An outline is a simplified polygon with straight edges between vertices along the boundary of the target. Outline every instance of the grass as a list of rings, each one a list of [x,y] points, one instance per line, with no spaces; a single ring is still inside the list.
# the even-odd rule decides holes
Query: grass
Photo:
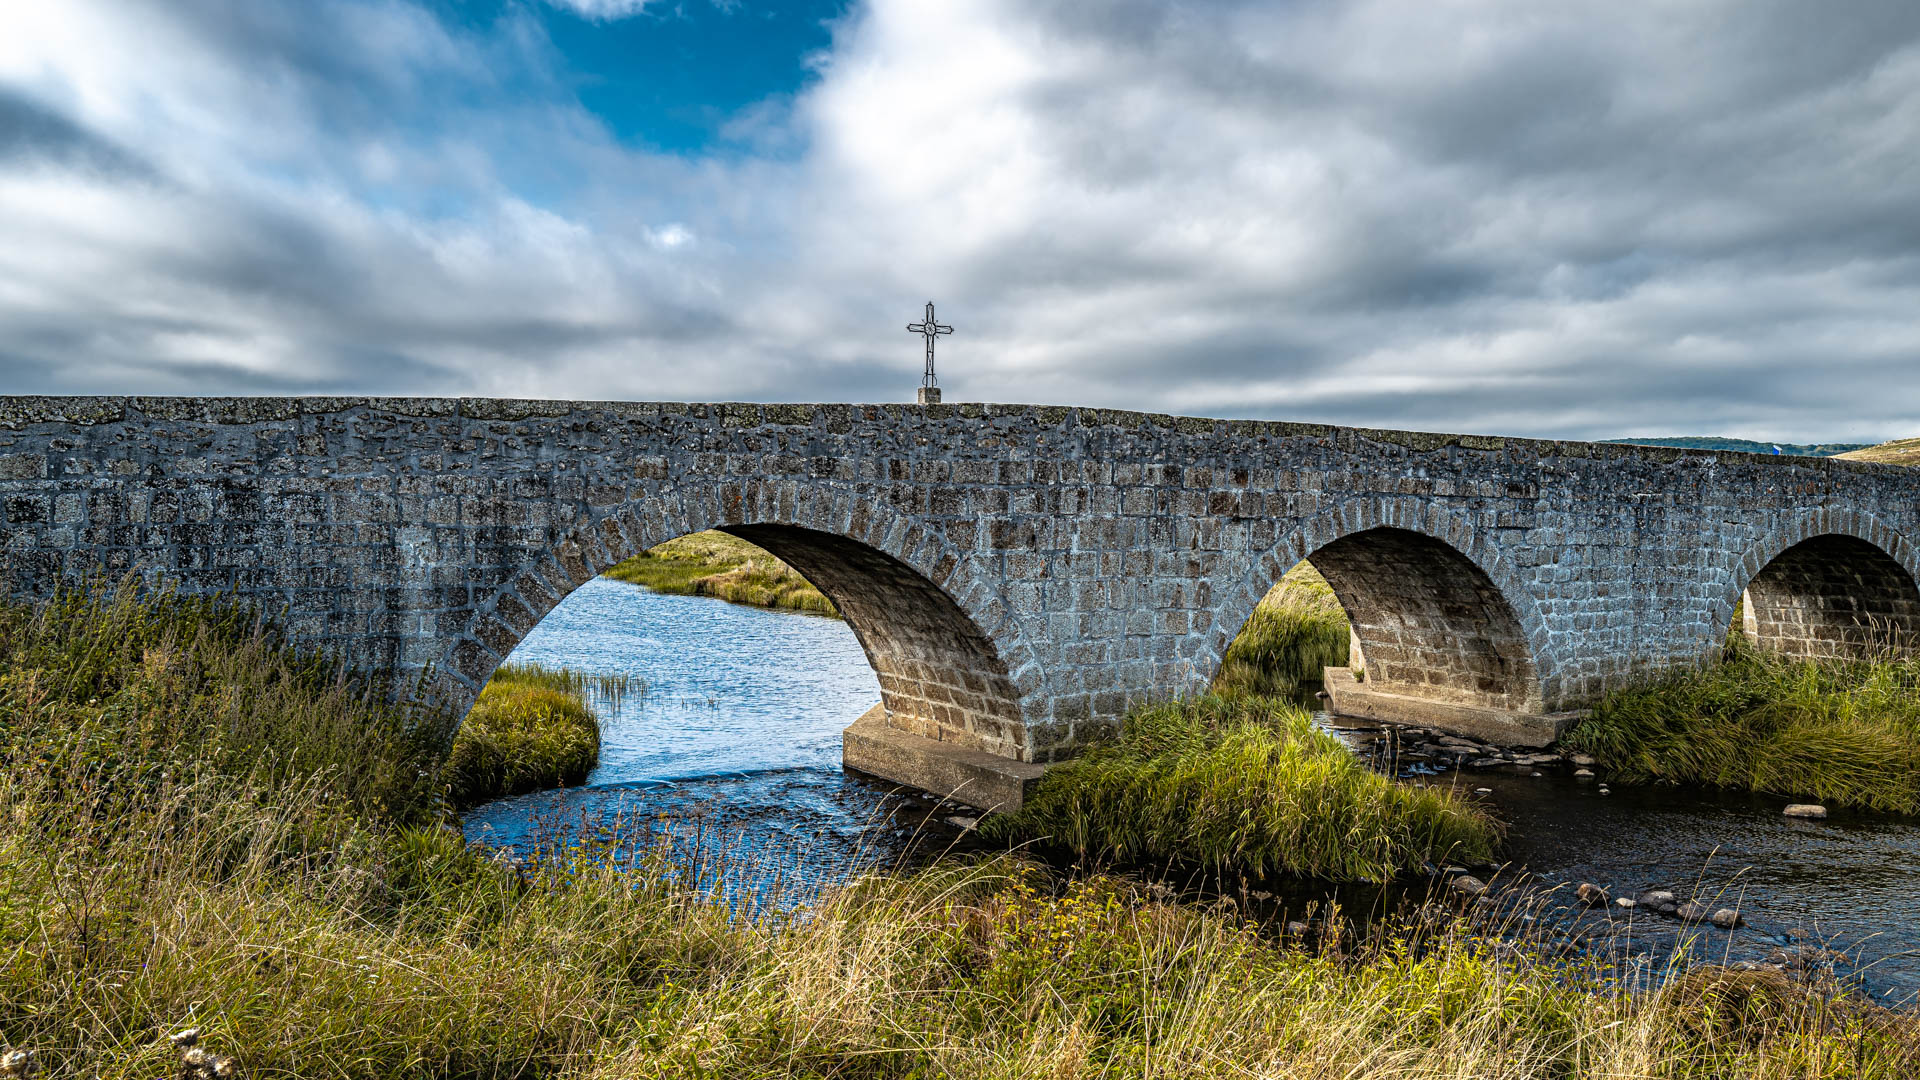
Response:
[[[662,544],[608,569],[606,576],[666,593],[709,596],[741,604],[839,616],[831,601],[791,567],[760,547],[720,531],[693,533]]]
[[[1843,459],[1910,466],[1920,464],[1920,439],[1900,439],[1836,455]]]
[[[1316,729],[1303,709],[1270,699],[1211,697],[1139,708],[1128,716],[1119,743],[1094,747],[1048,771],[1019,814],[988,819],[982,826],[990,836],[1043,838],[1083,857],[1131,862],[1176,860],[1226,874],[1291,874],[1338,880],[1380,881],[1428,862],[1489,859],[1498,829],[1485,814],[1448,791],[1404,785],[1370,770],[1338,740]]]
[[[433,779],[446,724],[368,696],[372,686],[282,650],[269,631],[216,605],[122,598],[65,598],[44,613],[0,607],[0,1051],[30,1050],[47,1075],[127,1080],[186,1074],[168,1034],[193,1025],[206,1052],[234,1056],[243,1075],[321,1077],[1344,1078],[1354,1080],[1911,1077],[1920,1066],[1920,1021],[1774,975],[1700,967],[1658,988],[1629,994],[1604,971],[1512,950],[1455,921],[1310,951],[1269,938],[1225,907],[1166,902],[1120,877],[1064,878],[1006,856],[862,878],[799,914],[725,903],[651,845],[611,830],[574,849],[550,844],[524,866],[491,859],[442,823]]]
[[[1349,623],[1329,584],[1307,561],[1296,564],[1262,599],[1252,616],[1228,648],[1212,689],[1224,695],[1296,696],[1304,684],[1321,681],[1324,667],[1346,665],[1349,651]]]
[[[537,790],[582,784],[597,763],[600,749],[598,722],[586,699],[591,688],[615,697],[624,689],[624,681],[595,680],[571,671],[549,669],[530,664],[507,664],[496,670],[460,727],[443,771],[450,800],[459,808]]]
[[[1733,635],[1726,661],[1710,668],[1683,672],[1608,696],[1563,742],[1591,754],[1623,780],[1698,784],[1808,798],[1835,805],[1909,814],[1920,813],[1920,658],[1884,657],[1851,661],[1795,661],[1764,654]]]

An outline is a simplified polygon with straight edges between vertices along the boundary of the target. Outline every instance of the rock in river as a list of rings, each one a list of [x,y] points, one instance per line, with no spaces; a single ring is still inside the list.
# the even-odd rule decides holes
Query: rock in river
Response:
[[[1581,883],[1576,890],[1576,897],[1583,904],[1589,907],[1602,907],[1610,902],[1610,897],[1605,889],[1593,883]]]
[[[1735,909],[1721,909],[1714,912],[1710,921],[1717,927],[1730,930],[1742,925],[1743,919]]]
[[[1784,814],[1789,817],[1813,819],[1824,819],[1827,815],[1826,807],[1818,804],[1791,804],[1785,808]]]
[[[1452,889],[1470,897],[1478,897],[1486,893],[1488,886],[1475,876],[1463,874],[1452,879],[1449,884]]]

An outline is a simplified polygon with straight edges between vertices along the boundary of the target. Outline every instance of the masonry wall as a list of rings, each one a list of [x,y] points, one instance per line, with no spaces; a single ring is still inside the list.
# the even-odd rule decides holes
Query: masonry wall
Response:
[[[1739,592],[1787,548],[1825,534],[1851,536],[1879,551],[1911,583],[1920,486],[1911,470],[1838,461],[1203,419],[1059,407],[976,405],[894,406],[527,402],[480,399],[197,399],[0,397],[0,568],[13,592],[32,596],[101,567],[195,590],[227,590],[280,614],[302,640],[425,680],[426,691],[461,709],[512,645],[570,589],[621,558],[682,533],[728,525],[807,529],[845,542],[797,543],[800,533],[764,534],[843,604],[885,683],[898,724],[1029,761],[1055,757],[1109,726],[1131,700],[1199,689],[1260,596],[1294,561],[1369,529],[1402,529],[1441,545],[1386,544],[1373,570],[1353,559],[1344,597],[1371,597],[1369,660],[1389,637],[1403,650],[1407,682],[1548,711],[1578,705],[1648,668],[1699,661],[1719,648]]]

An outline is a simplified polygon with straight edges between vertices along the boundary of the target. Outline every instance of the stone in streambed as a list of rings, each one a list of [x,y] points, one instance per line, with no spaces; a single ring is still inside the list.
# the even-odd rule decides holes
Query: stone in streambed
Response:
[[[1827,811],[1824,806],[1817,804],[1791,804],[1785,808],[1784,815],[1789,817],[1811,819],[1823,819],[1827,817]]]
[[[1486,893],[1488,886],[1477,877],[1463,874],[1452,879],[1449,883],[1449,887],[1458,892],[1470,897],[1480,897]]]
[[[1685,922],[1692,923],[1704,922],[1711,918],[1711,910],[1696,901],[1689,901],[1678,905],[1674,914]]]
[[[1721,909],[1712,913],[1711,920],[1714,926],[1724,929],[1731,930],[1743,924],[1743,919],[1735,909]]]
[[[1611,900],[1605,889],[1593,883],[1581,883],[1576,890],[1576,897],[1580,902],[1589,907],[1603,907]]]

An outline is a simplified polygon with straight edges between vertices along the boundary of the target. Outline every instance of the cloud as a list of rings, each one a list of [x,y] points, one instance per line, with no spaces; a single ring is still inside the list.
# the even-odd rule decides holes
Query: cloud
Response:
[[[586,19],[598,21],[618,20],[640,14],[648,4],[650,0],[546,0],[555,7],[572,12]]]
[[[651,154],[621,144],[571,93],[566,59],[523,7],[482,28],[454,28],[404,0],[329,0],[321,4],[73,3],[25,8],[23,32],[0,42],[0,377],[15,391],[498,393],[535,396],[903,400],[917,383],[920,344],[900,328],[930,296],[960,332],[940,345],[950,398],[1047,401],[1440,429],[1579,436],[1721,432],[1802,441],[1912,433],[1920,304],[1920,10],[1907,3],[1851,4],[1843,18],[1790,3],[1537,4],[1520,0],[1201,5],[874,1],[849,13],[809,90],[743,111],[735,126],[754,135],[701,155]],[[579,0],[597,18],[640,5]]]

